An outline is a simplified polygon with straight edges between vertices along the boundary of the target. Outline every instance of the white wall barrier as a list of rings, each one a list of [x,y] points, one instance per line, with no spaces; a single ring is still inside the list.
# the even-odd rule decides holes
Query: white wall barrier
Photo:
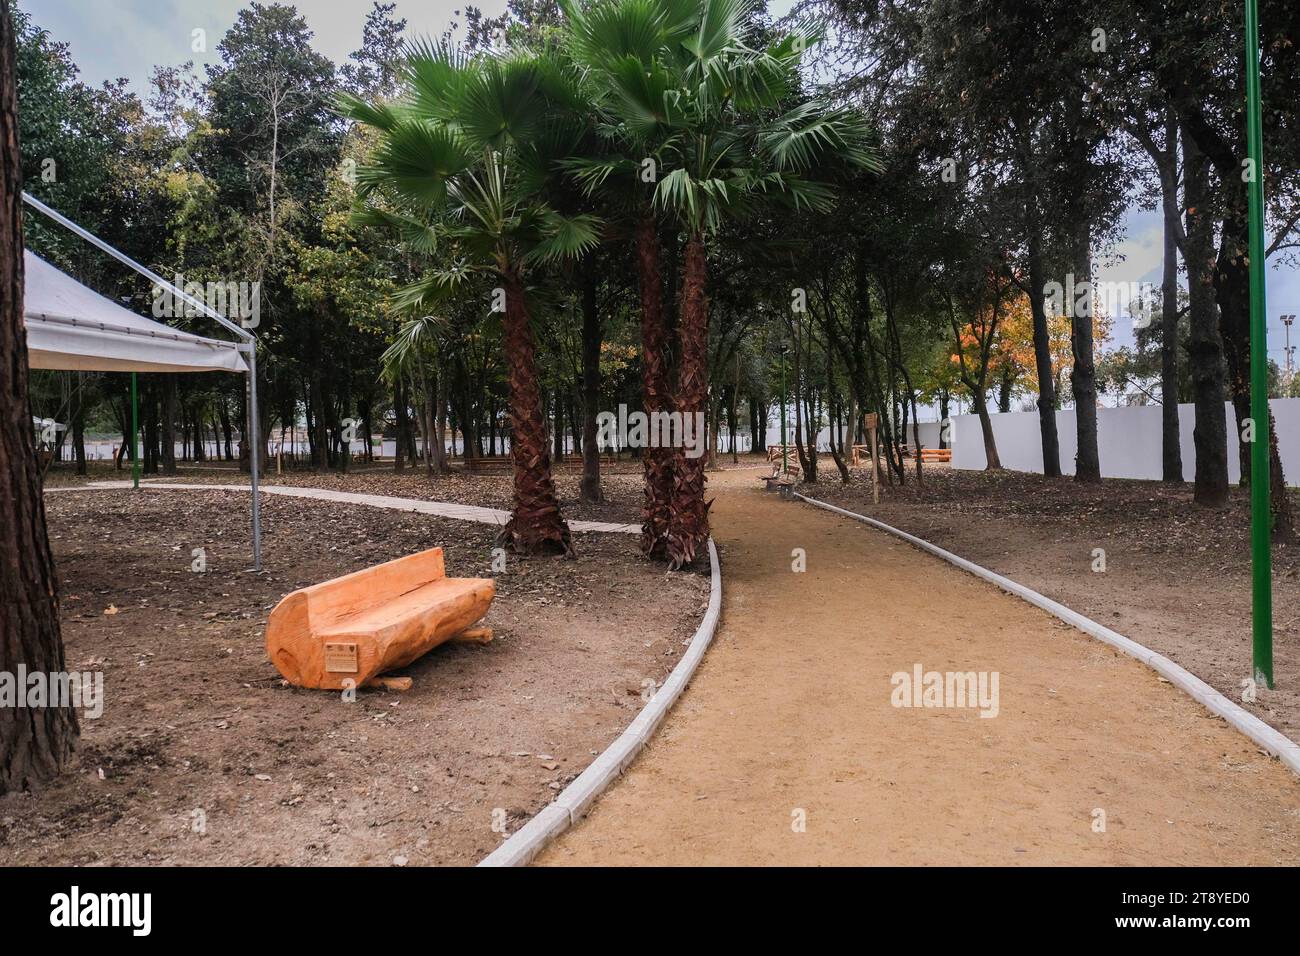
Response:
[[[1162,407],[1157,405],[1098,409],[1098,452],[1103,477],[1158,479],[1162,477]],[[990,414],[999,457],[1004,468],[1020,471],[1042,473],[1043,465],[1038,411]],[[1283,469],[1290,484],[1300,484],[1300,399],[1271,399],[1270,404],[1277,429]],[[987,464],[979,419],[974,413],[952,417],[953,468],[982,470]],[[1074,475],[1077,443],[1075,410],[1067,409],[1056,412],[1062,473]],[[1179,404],[1181,454],[1185,481],[1194,480],[1195,456],[1193,434],[1196,413],[1192,404]],[[1230,448],[1228,454],[1229,482],[1236,483],[1241,475],[1235,439],[1235,416],[1231,403],[1225,403]]]

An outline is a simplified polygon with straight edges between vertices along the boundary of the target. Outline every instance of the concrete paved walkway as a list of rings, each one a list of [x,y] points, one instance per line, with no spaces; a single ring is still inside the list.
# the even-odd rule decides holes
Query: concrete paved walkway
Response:
[[[461,504],[400,497],[347,492],[298,486],[262,484],[259,489],[262,494],[307,498],[415,512],[448,518],[503,526],[510,517],[509,511]],[[205,484],[143,480],[140,486],[142,490],[206,490],[251,492],[251,486],[240,484]],[[567,522],[572,532],[596,532],[640,534],[639,525],[592,521],[572,521]],[[133,488],[131,481],[99,481],[80,486],[65,486],[46,489],[46,493],[85,490],[116,490]]]
[[[543,853],[542,864],[1092,864],[1300,864],[1300,781],[1240,734],[1141,664],[988,584],[879,531],[757,489],[753,471],[712,474],[714,535],[722,550],[724,597],[721,629],[693,682],[648,749],[596,804],[592,814]],[[996,696],[966,707],[955,696],[901,698],[919,668],[923,687],[928,672],[977,675]]]

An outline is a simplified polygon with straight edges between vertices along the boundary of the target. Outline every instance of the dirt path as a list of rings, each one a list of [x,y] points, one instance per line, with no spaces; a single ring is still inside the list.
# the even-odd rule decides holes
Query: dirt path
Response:
[[[713,475],[715,537],[723,551],[724,593],[722,627],[700,671],[651,746],[585,820],[542,854],[542,864],[1254,864],[1300,864],[1300,784],[1286,769],[1144,666],[955,568],[861,524],[755,490],[754,471]],[[893,707],[891,674],[922,671],[998,672],[998,713],[986,720],[973,708]],[[794,548],[806,550],[807,572],[792,572]]]

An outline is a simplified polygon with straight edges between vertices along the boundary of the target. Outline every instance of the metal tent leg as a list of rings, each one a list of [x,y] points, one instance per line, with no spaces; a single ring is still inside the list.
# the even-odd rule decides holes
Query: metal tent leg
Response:
[[[259,482],[260,462],[260,431],[258,413],[256,359],[256,344],[251,342],[248,354],[249,380],[248,424],[247,431],[250,443],[250,470],[252,497],[252,534],[254,570],[261,571],[261,539]]]
[[[131,451],[133,488],[138,490],[141,472],[139,454],[139,424],[137,372],[132,372],[130,389],[131,403]]]

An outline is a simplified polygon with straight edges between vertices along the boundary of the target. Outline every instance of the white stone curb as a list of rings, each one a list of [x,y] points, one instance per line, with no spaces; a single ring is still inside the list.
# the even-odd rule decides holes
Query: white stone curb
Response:
[[[722,590],[719,560],[714,542],[710,537],[708,547],[711,572],[710,599],[706,613],[686,652],[662,685],[624,732],[548,805],[477,865],[488,867],[525,866],[551,841],[586,814],[597,797],[626,769],[645,746],[687,685],[698,667],[714,635],[720,617]]]
[[[900,538],[953,564],[1046,611],[1061,620],[1143,662],[1282,762],[1300,776],[1300,745],[1267,724],[1168,658],[1035,591],[915,536],[876,520],[794,492],[795,497],[815,506],[862,522]]]

